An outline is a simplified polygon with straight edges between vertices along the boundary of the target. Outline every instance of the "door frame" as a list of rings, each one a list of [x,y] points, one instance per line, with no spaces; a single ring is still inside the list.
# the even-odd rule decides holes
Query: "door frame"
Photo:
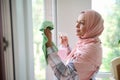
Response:
[[[6,80],[5,77],[5,68],[4,57],[3,44],[3,39],[2,26],[2,21],[1,8],[1,0],[0,1],[0,80]]]

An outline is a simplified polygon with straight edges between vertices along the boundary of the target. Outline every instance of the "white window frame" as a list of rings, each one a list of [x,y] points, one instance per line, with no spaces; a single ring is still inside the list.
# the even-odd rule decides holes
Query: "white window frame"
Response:
[[[45,16],[46,19],[49,19],[53,21],[56,27],[57,26],[57,12],[56,11],[57,11],[57,5],[56,4],[57,3],[57,0],[45,0],[45,5],[48,5],[49,2],[49,7],[47,7],[47,9],[44,10],[47,12],[45,14],[48,16]],[[96,78],[109,78],[110,80],[113,80],[113,76],[111,72],[99,72],[97,73]],[[55,29],[54,35],[57,35],[57,28]],[[57,37],[55,36],[54,39],[57,45]],[[51,77],[51,75],[48,75],[48,77]],[[51,19],[50,19],[50,16],[52,16]],[[51,5],[52,7],[50,7]],[[47,80],[49,80],[48,78]],[[49,69],[48,72],[49,72]],[[51,73],[51,70],[50,70]],[[48,10],[48,9],[50,9]],[[53,74],[53,72],[52,73]],[[51,14],[51,15],[50,14]]]
[[[34,80],[34,62],[33,45],[33,36],[32,19],[32,0],[10,0],[11,2],[12,22],[13,32],[13,36],[14,52],[15,72],[15,80]]]

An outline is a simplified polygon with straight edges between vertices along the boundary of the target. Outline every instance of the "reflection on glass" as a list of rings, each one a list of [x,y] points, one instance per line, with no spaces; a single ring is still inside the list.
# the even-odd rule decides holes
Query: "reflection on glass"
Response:
[[[44,7],[43,2],[45,0],[32,0],[32,11],[33,25],[33,34],[34,38],[33,36],[34,42],[33,41],[34,47],[34,68],[35,80],[45,80],[45,64],[44,57],[42,57],[43,55],[42,49],[40,45],[41,45],[42,41],[42,37],[40,31],[39,32],[40,25],[43,20],[44,16],[43,17],[44,13],[43,5]]]

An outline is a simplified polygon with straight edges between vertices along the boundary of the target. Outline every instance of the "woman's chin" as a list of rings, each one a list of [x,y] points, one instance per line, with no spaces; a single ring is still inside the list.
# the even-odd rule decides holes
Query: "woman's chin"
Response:
[[[78,34],[75,35],[79,38],[80,38],[80,35]]]

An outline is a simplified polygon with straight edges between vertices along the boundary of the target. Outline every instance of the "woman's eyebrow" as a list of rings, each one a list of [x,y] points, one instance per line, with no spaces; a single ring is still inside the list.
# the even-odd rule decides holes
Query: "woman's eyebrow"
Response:
[[[77,21],[79,20],[75,21],[78,23],[83,22],[85,22],[85,20],[81,20]]]
[[[85,20],[80,20],[80,22],[85,22]]]

